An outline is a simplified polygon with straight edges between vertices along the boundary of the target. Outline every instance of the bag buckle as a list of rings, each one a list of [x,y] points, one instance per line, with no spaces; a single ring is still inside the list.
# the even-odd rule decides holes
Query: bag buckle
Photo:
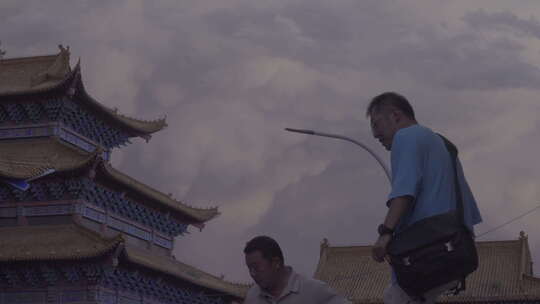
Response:
[[[450,242],[446,242],[445,245],[448,252],[450,252],[454,250],[454,248],[453,244],[449,241]]]
[[[410,257],[408,256],[406,257],[405,257],[401,260],[403,260],[403,264],[406,266],[410,266],[411,265],[410,261]]]

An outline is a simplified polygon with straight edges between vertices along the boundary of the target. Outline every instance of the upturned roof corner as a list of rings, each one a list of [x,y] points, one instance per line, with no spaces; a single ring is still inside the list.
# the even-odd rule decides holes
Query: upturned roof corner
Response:
[[[125,256],[129,262],[157,271],[163,272],[180,279],[220,292],[239,298],[244,298],[250,286],[246,284],[234,283],[224,280],[224,278],[215,276],[190,265],[181,262],[172,257],[163,257],[157,258],[146,250],[127,245],[124,251]]]
[[[70,65],[70,48],[59,45],[60,52],[52,55],[0,59],[0,103],[6,98],[47,93],[64,94],[71,97],[78,92],[82,98],[78,101],[93,109],[100,115],[124,129],[133,137],[140,137],[148,140],[151,134],[159,131],[167,126],[165,119],[147,120],[138,119],[121,114],[116,111],[105,106],[89,95],[84,89],[81,73],[81,62],[80,58],[72,69]]]

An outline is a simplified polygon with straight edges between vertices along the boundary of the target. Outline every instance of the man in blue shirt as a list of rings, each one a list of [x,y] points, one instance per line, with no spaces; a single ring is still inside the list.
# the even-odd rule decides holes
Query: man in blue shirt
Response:
[[[388,92],[377,96],[370,102],[366,114],[370,119],[373,136],[391,153],[392,181],[391,191],[387,203],[388,209],[384,222],[378,227],[379,237],[373,246],[372,253],[373,259],[378,262],[383,262],[387,254],[387,247],[394,233],[422,219],[447,212],[456,208],[456,197],[454,185],[454,172],[451,158],[442,138],[428,128],[420,125],[416,121],[413,109],[405,97],[393,92]],[[458,178],[462,194],[465,224],[473,233],[473,226],[481,222],[481,217],[475,200],[465,179],[461,165],[458,159],[457,164]],[[384,296],[385,303],[411,303],[415,302],[397,285],[393,275],[392,283],[386,290]],[[448,285],[437,288],[430,292],[426,293],[426,303],[433,302],[444,291],[455,286]]]

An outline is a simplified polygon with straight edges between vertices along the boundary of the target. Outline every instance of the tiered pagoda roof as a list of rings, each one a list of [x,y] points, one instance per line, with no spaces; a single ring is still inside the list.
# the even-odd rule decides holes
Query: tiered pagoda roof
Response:
[[[209,274],[194,267],[176,260],[172,257],[158,258],[147,251],[133,246],[127,246],[124,253],[128,261],[153,270],[168,274],[176,278],[183,280],[214,290],[223,292],[240,298],[244,298],[250,285],[229,282],[219,277]]]
[[[33,138],[29,139],[4,140],[0,141],[0,151],[2,151],[2,157],[0,160],[0,177],[26,180],[31,179],[45,173],[49,170],[54,170],[58,172],[73,170],[84,167],[96,160],[97,153],[86,153],[74,148],[70,145],[56,138]]]
[[[69,49],[61,46],[57,55],[7,59],[0,59],[0,181],[12,186],[0,185],[0,218],[2,222],[0,244],[0,263],[4,263],[6,275],[3,282],[14,285],[17,271],[23,273],[21,278],[33,284],[39,279],[37,272],[48,279],[47,284],[54,284],[53,270],[40,267],[51,261],[68,280],[74,280],[78,270],[88,273],[93,279],[99,272],[104,280],[101,287],[93,286],[113,297],[121,297],[121,293],[108,293],[120,283],[124,291],[134,295],[141,289],[151,289],[154,297],[160,297],[163,290],[169,299],[173,294],[182,296],[183,300],[201,297],[201,303],[218,302],[222,299],[242,300],[249,286],[229,282],[176,260],[171,254],[175,236],[184,233],[190,224],[200,228],[208,221],[219,215],[218,208],[194,208],[135,179],[113,167],[109,160],[112,149],[128,142],[130,137],[141,137],[148,140],[151,134],[167,127],[164,119],[145,121],[122,115],[98,102],[86,92],[81,76],[81,68],[79,63],[72,69],[69,62]],[[108,260],[107,269],[115,268],[114,273],[105,273],[100,264]],[[24,296],[24,292],[10,291],[13,297]],[[82,269],[69,268],[81,262]],[[35,271],[31,277],[25,274]],[[167,283],[160,283],[163,277]]]
[[[124,129],[133,136],[139,136],[148,139],[151,133],[157,132],[167,126],[165,119],[160,119],[152,121],[141,120],[129,117],[118,113],[116,109],[110,109],[97,101],[87,93],[81,80],[80,62],[76,64],[75,69],[71,69],[69,60],[70,58],[69,48],[60,47],[60,53],[53,55],[26,57],[0,60],[0,99],[13,98],[24,96],[39,94],[51,94],[68,92],[73,95],[76,92],[81,95],[80,102],[93,109],[103,116]]]
[[[107,162],[100,157],[98,151],[89,154],[67,143],[55,138],[33,138],[32,139],[0,140],[0,151],[2,151],[2,159],[0,159],[0,177],[16,179],[30,179],[40,175],[50,170],[54,170],[53,175],[79,172],[83,170],[90,170],[94,168],[97,178],[110,183],[115,184],[129,195],[141,197],[147,201],[152,202],[152,206],[167,210],[180,216],[191,220],[191,224],[199,226],[219,215],[218,208],[196,208],[185,204],[129,176],[114,168]]]
[[[479,256],[479,269],[467,278],[467,289],[456,296],[443,296],[437,302],[458,303],[487,302],[494,303],[511,301],[540,300],[540,278],[534,277],[532,270],[532,262],[527,238],[522,232],[518,240],[504,241],[485,241],[476,243]],[[390,266],[386,263],[376,263],[371,257],[371,246],[330,246],[326,240],[321,244],[321,253],[319,263],[314,276],[318,279],[324,281],[356,303],[383,303],[382,297],[384,289],[390,282]]]
[[[88,259],[109,255],[119,263],[128,263],[166,274],[177,280],[186,281],[190,283],[238,298],[243,298],[248,289],[248,285],[231,283],[176,260],[172,257],[152,254],[149,250],[141,249],[126,243],[121,235],[111,238],[107,238],[95,232],[76,224],[69,225],[3,227],[3,235],[0,239],[0,262],[33,261],[68,261]]]
[[[176,200],[169,195],[163,193],[131,177],[112,167],[109,162],[98,156],[105,147],[97,148],[90,147],[85,151],[63,140],[58,139],[58,134],[53,137],[34,137],[26,139],[8,139],[0,140],[0,150],[2,154],[0,161],[0,178],[17,179],[31,179],[53,170],[57,174],[64,172],[76,171],[92,167],[96,168],[100,177],[127,190],[132,194],[153,202],[156,206],[188,218],[197,226],[219,215],[218,208],[210,208],[206,209],[192,207]],[[40,94],[78,94],[77,102],[88,108],[92,109],[101,117],[105,117],[112,123],[122,128],[132,136],[138,136],[148,139],[151,134],[164,128],[166,124],[164,119],[152,121],[144,121],[118,114],[117,110],[106,107],[87,94],[81,79],[80,63],[72,70],[69,61],[69,48],[60,47],[60,52],[54,55],[27,57],[0,60],[0,106],[5,102],[17,97]],[[44,134],[53,127],[45,122],[38,131]],[[89,144],[100,145],[86,139]],[[26,128],[19,133],[29,132]],[[0,123],[0,136],[2,132],[2,127]]]
[[[112,238],[104,238],[97,233],[77,225],[51,225],[47,226],[20,226],[6,227],[2,228],[2,238],[0,238],[0,262],[28,261],[67,260],[73,260],[96,257],[112,252],[123,240],[120,235]]]

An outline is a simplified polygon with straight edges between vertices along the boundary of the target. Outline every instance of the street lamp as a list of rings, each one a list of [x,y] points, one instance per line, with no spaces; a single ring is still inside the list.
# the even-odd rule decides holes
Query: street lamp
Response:
[[[340,135],[331,134],[313,131],[314,130],[297,129],[289,128],[285,128],[286,131],[300,133],[309,135],[313,135],[345,140],[353,143],[363,148],[374,157],[383,169],[390,183],[391,183],[391,179],[390,174],[388,169],[384,163],[379,156],[374,153],[370,148],[363,144],[353,139]]]

